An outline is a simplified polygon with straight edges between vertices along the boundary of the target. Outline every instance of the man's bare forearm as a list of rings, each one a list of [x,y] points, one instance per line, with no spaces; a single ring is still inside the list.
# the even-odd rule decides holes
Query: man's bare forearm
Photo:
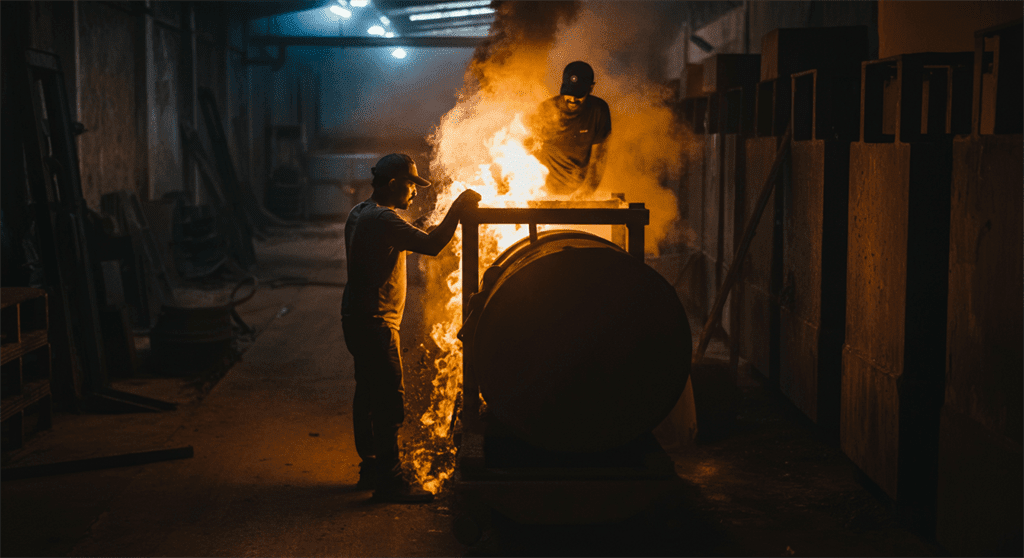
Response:
[[[607,154],[604,144],[597,144],[592,147],[591,160],[584,178],[583,187],[589,192],[595,191],[599,186],[605,171],[607,160],[606,154]]]
[[[420,249],[414,251],[432,256],[438,255],[452,239],[462,215],[467,209],[476,205],[480,201],[480,196],[472,190],[467,190],[452,204],[444,218],[438,226],[428,233]]]
[[[423,253],[432,256],[438,255],[451,240],[457,228],[459,219],[458,215],[459,211],[450,210],[440,224],[428,233],[424,246]]]

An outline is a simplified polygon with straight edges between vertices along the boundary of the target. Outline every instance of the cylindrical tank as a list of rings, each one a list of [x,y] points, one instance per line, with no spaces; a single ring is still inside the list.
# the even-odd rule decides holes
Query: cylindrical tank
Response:
[[[690,370],[692,339],[686,314],[673,287],[657,272],[617,246],[597,236],[576,231],[544,231],[533,243],[526,238],[503,252],[484,275],[480,301],[475,299],[466,334],[473,336],[469,359],[480,380],[481,393],[492,416],[525,441],[546,450],[565,452],[595,452],[619,447],[652,430],[670,412],[684,389]]]

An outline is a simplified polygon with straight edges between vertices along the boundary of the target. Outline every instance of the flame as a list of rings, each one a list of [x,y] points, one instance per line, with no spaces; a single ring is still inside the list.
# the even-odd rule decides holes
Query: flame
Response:
[[[411,457],[415,478],[427,491],[437,493],[454,472],[452,433],[453,418],[462,388],[462,345],[456,336],[462,324],[462,238],[460,229],[453,240],[451,250],[460,264],[446,276],[447,295],[443,305],[443,320],[433,324],[430,336],[440,350],[433,363],[436,370],[429,409],[420,417],[420,423],[435,443],[413,450]],[[524,114],[517,111],[506,125],[499,128],[482,143],[485,153],[474,162],[464,163],[460,168],[446,169],[449,176],[458,177],[438,193],[437,208],[448,208],[457,196],[467,189],[472,189],[481,194],[481,207],[526,207],[529,201],[563,199],[567,197],[549,195],[543,189],[548,170],[528,149],[532,134],[525,122]],[[480,230],[479,255],[481,270],[490,265],[499,254],[517,241],[528,235],[528,228],[520,225],[481,225]],[[442,219],[447,211],[435,211],[426,221],[431,226]]]

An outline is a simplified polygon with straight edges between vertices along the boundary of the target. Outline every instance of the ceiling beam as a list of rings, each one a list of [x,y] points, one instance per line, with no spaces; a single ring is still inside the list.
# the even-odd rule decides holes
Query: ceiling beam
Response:
[[[347,36],[343,37],[313,36],[258,36],[248,38],[252,46],[284,46],[336,48],[341,47],[364,47],[368,48],[391,47],[449,48],[475,48],[484,39],[476,37],[397,37],[391,38]]]

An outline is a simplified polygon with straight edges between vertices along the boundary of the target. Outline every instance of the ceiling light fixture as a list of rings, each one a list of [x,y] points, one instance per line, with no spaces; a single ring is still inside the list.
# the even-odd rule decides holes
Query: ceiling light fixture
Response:
[[[338,5],[333,5],[330,7],[330,11],[335,14],[344,18],[350,18],[352,14],[351,11],[344,8]]]
[[[495,9],[489,8],[478,8],[455,10],[440,12],[434,12],[419,14],[414,14],[409,16],[410,21],[417,21],[466,17],[480,15],[486,15],[495,13]]]
[[[386,33],[384,29],[379,25],[374,25],[367,30],[367,34],[373,35],[384,36]]]
[[[390,21],[388,17],[386,16],[381,16],[380,19],[381,23],[385,25],[389,25],[390,23]]]
[[[392,15],[405,15],[417,13],[432,12],[443,10],[450,10],[483,6],[489,6],[492,0],[472,0],[470,1],[461,1],[412,6],[404,8],[400,8],[388,11]]]
[[[392,51],[392,56],[398,59],[403,59],[407,56],[407,52],[403,49],[401,48],[397,48]]]
[[[365,7],[369,4],[369,0],[350,0],[350,4],[354,7]]]
[[[395,33],[391,32],[387,32],[385,35],[385,38],[393,38],[395,37]]]

